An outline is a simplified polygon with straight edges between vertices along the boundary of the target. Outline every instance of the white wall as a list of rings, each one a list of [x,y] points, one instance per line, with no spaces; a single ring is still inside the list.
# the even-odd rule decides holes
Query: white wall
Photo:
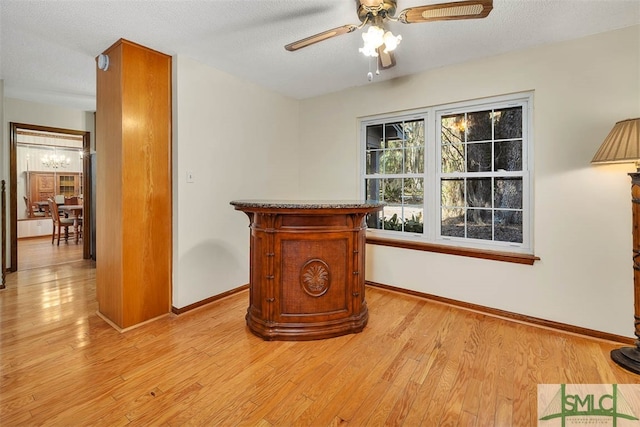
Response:
[[[258,199],[293,198],[298,194],[298,102],[263,89],[185,57],[179,56],[173,58],[174,76],[173,201],[174,276],[173,287],[173,306],[179,308],[249,283],[249,222],[244,213],[234,210],[229,202],[235,199]],[[193,174],[194,183],[186,183],[187,171]]]
[[[4,116],[4,125],[8,132],[10,122],[36,125],[92,132],[94,127],[93,112],[88,112],[80,110],[33,102],[10,98],[4,98],[5,107]],[[93,133],[91,136],[92,143],[92,147],[95,147]],[[6,146],[8,151],[8,136],[4,136],[7,138]]]
[[[300,102],[301,192],[310,197],[325,199],[353,198],[360,196],[358,117],[524,91],[534,91],[534,240],[535,254],[542,259],[531,266],[371,245],[367,246],[367,280],[615,334],[633,336],[633,294],[632,289],[630,180],[626,173],[634,170],[633,165],[591,167],[590,160],[616,121],[640,116],[640,25],[589,37],[439,69],[413,76],[372,84]]]
[[[17,237],[19,238],[42,236],[51,236],[53,232],[53,223],[51,218],[39,218],[41,219],[22,220],[17,222]],[[18,203],[18,209],[25,204]],[[22,199],[20,197],[18,201],[19,203]]]

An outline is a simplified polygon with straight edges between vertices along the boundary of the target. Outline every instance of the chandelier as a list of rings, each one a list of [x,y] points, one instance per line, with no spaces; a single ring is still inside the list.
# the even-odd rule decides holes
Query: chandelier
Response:
[[[47,167],[56,169],[59,168],[65,168],[70,165],[71,161],[69,157],[64,157],[66,156],[54,154],[50,155],[46,154],[41,158],[42,164]]]

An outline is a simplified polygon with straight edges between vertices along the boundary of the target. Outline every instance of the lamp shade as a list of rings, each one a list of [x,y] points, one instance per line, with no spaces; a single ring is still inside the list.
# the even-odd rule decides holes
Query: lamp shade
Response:
[[[617,122],[606,138],[593,158],[591,164],[618,163],[625,163],[636,162],[640,160],[640,117],[633,119],[629,119]]]

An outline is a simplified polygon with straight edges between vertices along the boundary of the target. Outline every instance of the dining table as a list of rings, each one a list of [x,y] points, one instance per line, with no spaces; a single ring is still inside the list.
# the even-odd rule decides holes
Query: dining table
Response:
[[[38,206],[38,211],[41,212],[45,213],[48,212],[48,201],[37,201],[33,203],[37,206]]]
[[[59,205],[58,208],[59,211],[65,213],[68,217],[73,217],[74,222],[75,241],[77,245],[79,241],[79,234],[80,218],[83,212],[83,205],[70,205],[64,204],[66,205]]]

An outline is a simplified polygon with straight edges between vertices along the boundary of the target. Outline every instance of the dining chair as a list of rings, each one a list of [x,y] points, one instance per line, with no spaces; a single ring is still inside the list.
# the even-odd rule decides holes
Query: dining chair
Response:
[[[73,220],[78,222],[74,224],[74,229],[77,231],[78,235],[78,239],[76,239],[76,244],[83,236],[83,216],[81,211],[79,215],[74,217],[69,217]],[[78,202],[73,204],[79,205],[83,204],[79,201]]]
[[[65,230],[65,241],[69,242],[68,241],[69,227],[74,225],[74,219],[64,217],[60,217],[58,209],[57,204],[53,199],[49,198],[48,203],[53,223],[52,244],[53,244],[55,240],[56,230],[57,232],[57,245],[59,246],[61,236],[62,228],[66,229]]]
[[[38,205],[34,205],[34,204],[30,202],[27,196],[23,196],[26,205],[26,209],[27,217],[31,218],[38,217],[45,217],[46,215],[46,210],[45,212],[41,212]]]
[[[75,205],[79,204],[79,201],[77,196],[72,196],[70,197],[65,197],[64,200],[64,204],[69,205]]]

